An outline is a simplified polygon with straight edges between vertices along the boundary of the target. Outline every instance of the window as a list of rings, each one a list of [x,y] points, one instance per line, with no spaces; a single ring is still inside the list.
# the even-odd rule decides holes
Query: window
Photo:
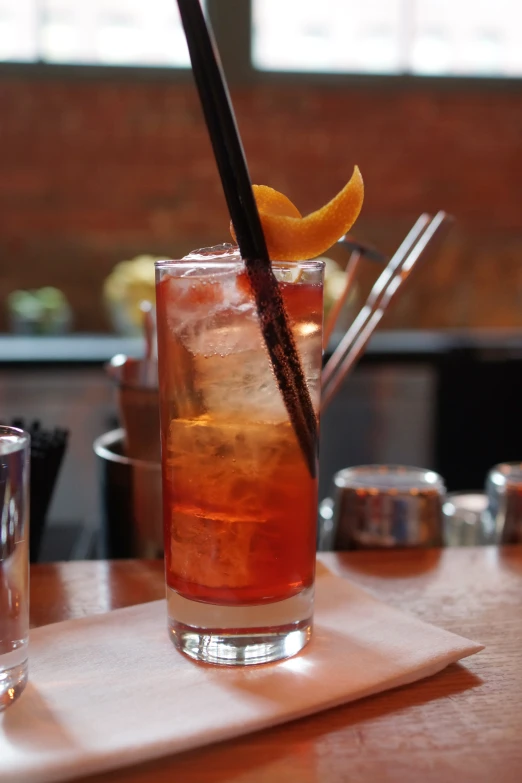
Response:
[[[0,61],[41,61],[49,63],[100,65],[126,65],[188,67],[190,63],[184,36],[175,0],[0,0]]]
[[[363,0],[253,0],[252,60],[254,67],[262,71],[325,72],[399,74],[403,73],[448,76],[522,76],[522,2],[518,0]]]
[[[37,15],[34,0],[0,0],[0,60],[11,61],[34,61],[37,57],[36,41],[37,37]]]
[[[223,58],[241,78],[269,72],[289,73],[360,74],[455,76],[522,77],[522,0],[204,0],[203,4],[212,19]],[[85,65],[187,68],[190,62],[175,0],[0,0],[0,61]]]

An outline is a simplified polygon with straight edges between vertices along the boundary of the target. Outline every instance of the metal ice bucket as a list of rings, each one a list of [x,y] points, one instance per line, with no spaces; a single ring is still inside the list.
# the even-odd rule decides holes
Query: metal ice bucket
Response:
[[[124,429],[118,429],[106,433],[95,440],[93,447],[98,460],[102,503],[102,533],[101,552],[102,556],[109,559],[128,558],[155,558],[163,556],[162,490],[161,485],[161,466],[160,462],[131,459],[124,455]]]

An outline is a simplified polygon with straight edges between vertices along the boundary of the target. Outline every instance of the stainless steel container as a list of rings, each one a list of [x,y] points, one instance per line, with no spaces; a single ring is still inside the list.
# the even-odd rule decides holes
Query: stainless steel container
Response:
[[[340,471],[334,476],[331,503],[322,502],[320,514],[330,516],[330,539],[334,550],[404,547],[421,547],[442,546],[443,540],[442,507],[445,491],[443,479],[433,471],[414,467],[391,465],[370,465],[350,468]],[[326,542],[324,536],[319,546],[323,548]]]
[[[488,475],[486,483],[486,491],[488,499],[486,514],[490,525],[495,531],[498,544],[522,544],[522,463],[502,463],[493,467]]]
[[[161,482],[161,466],[159,462],[131,459],[124,455],[124,429],[117,429],[100,436],[94,443],[94,450],[98,460],[102,502],[102,556],[110,559],[127,558],[157,558],[163,555],[162,491]]]

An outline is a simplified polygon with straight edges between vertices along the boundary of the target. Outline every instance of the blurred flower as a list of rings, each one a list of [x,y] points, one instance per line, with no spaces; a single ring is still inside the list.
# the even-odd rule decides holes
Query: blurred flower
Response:
[[[143,314],[139,307],[144,300],[155,305],[155,276],[154,263],[158,258],[150,255],[141,255],[133,259],[120,262],[116,265],[109,276],[105,280],[103,289],[104,299],[109,311],[114,328],[120,333],[129,334],[141,334],[142,330]]]

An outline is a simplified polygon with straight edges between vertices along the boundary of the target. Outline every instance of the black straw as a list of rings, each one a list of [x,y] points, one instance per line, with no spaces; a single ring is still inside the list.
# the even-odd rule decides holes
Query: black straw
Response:
[[[269,354],[275,376],[293,427],[312,476],[317,473],[317,421],[280,290],[272,270],[264,236],[252,189],[250,178],[230,98],[211,31],[207,26],[199,0],[177,0],[190,55],[195,80],[226,199],[239,247],[253,291],[265,344]]]
[[[47,515],[54,491],[60,469],[67,448],[69,432],[65,429],[57,428],[51,430],[43,429],[38,421],[34,421],[29,425],[21,419],[12,421],[12,426],[27,431],[30,436],[30,520],[31,532],[29,540],[30,554],[30,562],[38,562],[43,535],[45,531]]]

